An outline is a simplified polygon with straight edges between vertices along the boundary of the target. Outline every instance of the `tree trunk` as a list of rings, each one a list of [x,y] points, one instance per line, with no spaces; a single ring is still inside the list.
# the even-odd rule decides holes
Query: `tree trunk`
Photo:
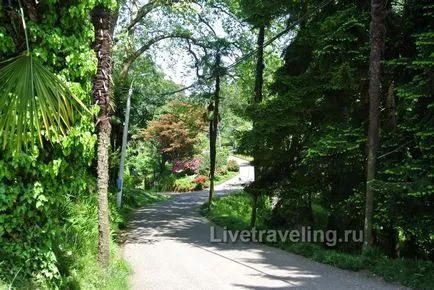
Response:
[[[218,53],[216,57],[215,70],[215,75],[216,79],[214,97],[213,104],[213,117],[210,121],[210,133],[209,131],[210,137],[210,181],[209,198],[208,209],[210,212],[214,194],[215,192],[214,188],[214,184],[216,161],[216,153],[217,134],[219,118],[220,84],[220,67],[221,57]]]
[[[109,115],[109,107],[111,76],[111,56],[110,27],[111,13],[103,8],[94,8],[91,13],[91,19],[95,29],[95,39],[93,47],[98,59],[97,71],[92,80],[92,90],[93,102],[99,105],[100,109],[96,122],[96,126],[98,134],[97,157],[97,165],[98,211],[98,230],[99,234],[98,245],[98,261],[103,267],[108,268],[109,262],[109,248],[110,238],[108,208],[108,192],[109,168],[108,166],[109,146],[111,127]]]
[[[256,68],[255,87],[254,92],[255,90],[254,101],[255,103],[259,103],[262,102],[263,96],[263,74],[265,66],[264,63],[264,49],[265,31],[265,27],[263,24],[259,29],[257,43],[257,61]]]
[[[388,113],[388,119],[389,125],[392,129],[396,127],[396,107],[394,91],[395,88],[393,79],[392,81],[391,79],[388,89],[386,100],[386,105]]]
[[[255,227],[256,223],[257,214],[258,204],[258,194],[255,192],[252,197],[252,208],[250,224],[250,228],[253,229]]]
[[[119,76],[118,81],[116,84],[122,87],[127,77],[131,66],[133,62],[133,60],[129,58],[125,59],[122,64],[122,69]]]
[[[363,247],[364,251],[371,247],[373,243],[372,232],[373,225],[374,197],[374,191],[370,183],[374,180],[376,175],[377,157],[379,145],[379,122],[380,108],[381,86],[381,61],[383,56],[383,52],[385,40],[385,27],[384,20],[386,16],[386,4],[387,0],[371,0],[371,19],[370,30],[371,46],[369,70],[369,118],[368,141],[368,146],[366,189],[365,219],[364,226],[364,243]]]
[[[167,153],[163,152],[161,155],[160,172],[160,174],[163,174],[166,168],[166,164],[169,158],[168,159]]]
[[[257,59],[255,80],[254,99],[253,98],[254,103],[258,104],[262,102],[263,98],[263,75],[265,66],[264,63],[264,51],[265,29],[265,25],[261,25],[259,28],[257,43]],[[252,211],[250,223],[251,228],[255,227],[256,222],[258,202],[257,203],[258,197],[256,191],[253,196]],[[254,176],[254,180],[257,181],[260,179],[260,175],[261,169],[260,164],[258,164],[258,158],[254,155],[255,165]],[[253,123],[253,127],[255,127],[255,123]]]

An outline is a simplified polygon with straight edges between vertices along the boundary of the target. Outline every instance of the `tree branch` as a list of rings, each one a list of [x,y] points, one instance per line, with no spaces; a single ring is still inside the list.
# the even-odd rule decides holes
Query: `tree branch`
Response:
[[[199,72],[199,65],[200,61],[196,54],[192,49],[191,43],[190,40],[187,39],[188,49],[189,53],[192,55],[195,60],[195,63],[196,75],[198,79],[202,77]]]
[[[158,2],[160,1],[154,0],[147,3],[140,8],[137,13],[137,16],[133,19],[131,21],[126,27],[126,30],[129,31],[142,19],[154,9],[162,4]]]

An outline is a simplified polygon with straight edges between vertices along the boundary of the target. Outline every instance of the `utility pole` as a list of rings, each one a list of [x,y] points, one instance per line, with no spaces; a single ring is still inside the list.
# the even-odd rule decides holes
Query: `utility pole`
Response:
[[[131,83],[128,94],[126,107],[125,118],[123,133],[121,155],[119,173],[117,181],[117,206],[119,209],[122,205],[122,198],[123,184],[124,168],[125,164],[126,150],[128,134],[129,120],[130,116],[131,104],[131,98],[133,90],[133,85],[134,79]]]

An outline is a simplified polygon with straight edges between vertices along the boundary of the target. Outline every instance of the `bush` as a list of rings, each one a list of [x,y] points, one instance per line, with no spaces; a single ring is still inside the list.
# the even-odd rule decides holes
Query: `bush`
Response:
[[[227,164],[227,169],[228,171],[237,172],[240,170],[240,167],[238,163],[234,160],[229,160]]]
[[[160,177],[157,184],[157,190],[163,192],[172,191],[175,185],[176,177],[172,174],[165,174],[161,176]]]
[[[198,190],[202,190],[204,188],[206,181],[207,183],[208,177],[206,176],[200,175],[195,178],[196,188],[194,189]]]
[[[191,177],[187,176],[188,177],[181,178],[176,180],[174,184],[174,190],[178,192],[187,192],[194,191],[196,187],[196,183],[194,181]]]
[[[218,175],[225,175],[228,173],[228,169],[227,166],[224,166],[217,168],[215,174]]]
[[[200,159],[195,157],[196,158],[190,159],[192,160],[186,161],[184,163],[184,169],[186,173],[186,174],[191,175],[198,174],[199,172],[200,163]]]
[[[201,160],[199,158],[195,157],[195,158],[185,161],[175,160],[175,161],[172,168],[172,173],[176,174],[183,173],[189,175],[191,175],[198,174]]]
[[[209,175],[210,167],[210,156],[209,152],[205,152],[207,153],[204,153],[199,156],[200,162],[199,170],[199,174],[204,175]],[[226,165],[229,155],[229,150],[225,148],[220,148],[217,150],[216,161],[216,168],[220,168]]]

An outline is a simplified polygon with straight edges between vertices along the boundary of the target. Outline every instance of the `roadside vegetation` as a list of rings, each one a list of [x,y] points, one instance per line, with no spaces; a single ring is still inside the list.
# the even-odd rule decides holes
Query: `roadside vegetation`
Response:
[[[422,259],[415,260],[406,258],[391,259],[376,249],[364,255],[360,253],[353,253],[346,251],[340,251],[326,246],[325,243],[293,243],[286,241],[287,242],[266,243],[271,246],[280,248],[286,251],[304,256],[318,262],[327,264],[352,271],[359,271],[368,270],[372,275],[380,277],[387,281],[393,282],[416,289],[434,289],[434,278],[432,274],[434,271],[434,263],[430,261]],[[215,200],[213,210],[208,214],[207,203],[201,206],[200,213],[219,226],[226,227],[231,230],[244,230],[249,229],[250,223],[252,203],[251,195],[243,191],[239,191],[223,197],[220,197]],[[271,202],[267,199],[262,203],[262,207],[258,209],[256,230],[276,229],[285,230],[285,228],[280,228],[273,226],[271,221],[272,213]],[[318,224],[327,225],[327,212],[318,206],[315,206],[314,217]],[[325,230],[324,226],[319,228]]]
[[[367,269],[388,279],[418,288],[429,288],[432,284],[434,253],[434,130],[434,33],[432,0],[313,0],[309,1],[275,0],[122,1],[117,0],[44,1],[19,0],[0,2],[0,286],[5,288],[127,289],[128,266],[119,256],[120,230],[126,226],[129,213],[136,207],[166,199],[156,192],[172,191],[185,192],[209,188],[208,215],[217,222],[238,227],[291,228],[306,226],[342,232],[348,229],[364,231],[363,243],[340,244],[326,251],[321,245],[278,245],[321,261],[356,270]],[[255,168],[255,181],[245,188],[246,193],[214,201],[214,185],[236,176],[239,166],[227,158],[231,152],[251,161]],[[124,189],[124,208],[116,209],[116,191],[122,184]],[[119,177],[121,145],[126,145],[125,175]],[[271,211],[270,199],[276,202]]]
[[[130,143],[127,154],[126,174],[125,178],[127,186],[140,188],[147,190],[162,192],[187,192],[201,190],[209,187],[210,165],[210,154],[207,147],[206,124],[204,117],[206,111],[198,102],[174,100],[159,108],[145,130],[137,132]],[[227,147],[218,147],[216,157],[215,179],[217,183],[226,181],[235,176],[239,170],[238,164],[228,160],[230,151]]]

